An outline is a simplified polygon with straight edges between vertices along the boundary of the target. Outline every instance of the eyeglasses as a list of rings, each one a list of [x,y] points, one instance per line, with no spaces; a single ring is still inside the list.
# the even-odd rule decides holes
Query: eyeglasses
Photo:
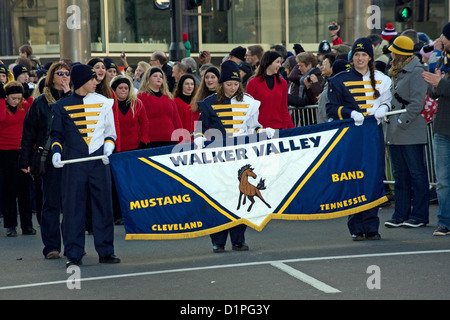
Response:
[[[57,74],[55,75],[62,76],[64,75],[68,77],[70,76],[70,72],[66,71],[68,72],[59,71],[55,73]]]

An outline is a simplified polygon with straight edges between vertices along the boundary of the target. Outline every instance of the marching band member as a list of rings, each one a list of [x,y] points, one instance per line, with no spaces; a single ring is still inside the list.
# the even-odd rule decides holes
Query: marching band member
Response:
[[[353,60],[353,68],[348,71],[341,72],[329,80],[329,87],[328,91],[329,101],[326,107],[328,116],[336,120],[351,118],[355,121],[356,126],[363,125],[365,115],[374,115],[379,124],[385,119],[386,114],[390,109],[392,95],[390,90],[391,78],[374,69],[374,56],[372,42],[367,38],[359,38],[353,45],[350,60]],[[378,232],[379,224],[378,207],[349,216],[348,221],[348,227],[354,241],[368,239],[373,240],[377,240],[381,238]],[[384,156],[384,142],[382,129],[379,125],[380,143],[380,147]]]
[[[71,80],[73,84],[74,93],[70,96],[59,100],[52,105],[54,117],[51,129],[52,144],[51,148],[53,153],[52,162],[56,168],[63,168],[62,175],[62,206],[64,214],[63,225],[63,239],[66,255],[68,259],[66,266],[81,265],[84,250],[85,238],[86,200],[90,197],[92,214],[95,248],[99,256],[99,263],[119,263],[120,259],[114,255],[114,228],[112,211],[111,186],[111,180],[108,157],[114,151],[116,135],[112,106],[114,101],[95,93],[97,83],[95,71],[88,65],[76,64],[71,71]],[[97,160],[85,162],[72,163],[65,166],[61,163],[62,153],[66,160],[103,155],[102,161]]]
[[[254,99],[249,95],[245,93],[241,84],[238,65],[234,62],[229,60],[222,64],[218,87],[216,93],[203,100],[198,102],[200,113],[199,121],[196,128],[194,138],[194,144],[199,148],[203,148],[206,140],[205,133],[208,129],[216,129],[220,131],[223,137],[265,132],[269,138],[273,137],[275,130],[271,128],[267,128],[263,129],[261,125],[258,121],[260,102]],[[211,235],[214,253],[223,252],[229,232],[232,245],[232,249],[238,251],[244,251],[248,250],[244,234],[246,229],[246,225],[242,224],[235,227]]]

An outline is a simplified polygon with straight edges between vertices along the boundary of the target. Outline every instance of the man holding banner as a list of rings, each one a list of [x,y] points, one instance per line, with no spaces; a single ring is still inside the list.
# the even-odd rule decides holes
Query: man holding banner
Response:
[[[57,168],[62,168],[62,207],[64,216],[63,221],[63,242],[68,260],[65,266],[80,265],[84,253],[86,208],[88,197],[91,201],[95,248],[98,254],[100,263],[117,263],[121,261],[115,256],[113,243],[114,231],[112,203],[111,180],[108,157],[114,151],[116,135],[112,110],[113,100],[95,93],[96,83],[96,72],[88,65],[76,64],[71,68],[71,80],[73,84],[74,93],[70,96],[62,99],[52,105],[54,116],[51,130],[52,150],[53,154],[52,163]],[[79,162],[79,160],[88,157],[96,159],[95,156],[101,160]],[[65,161],[61,160],[63,153]]]
[[[329,85],[327,111],[328,116],[336,120],[340,120],[348,118],[352,118],[356,126],[362,126],[366,115],[374,115],[378,123],[385,120],[386,114],[390,109],[392,96],[390,91],[391,79],[374,68],[374,56],[372,43],[369,38],[360,38],[353,44],[351,56],[351,60],[353,60],[353,67],[351,70],[342,72],[330,79]],[[375,208],[349,216],[348,223],[349,230],[354,241],[358,241],[366,239],[377,240],[381,238],[378,232],[379,225],[378,208]],[[380,152],[384,153],[384,142],[382,128],[378,125],[380,138]]]

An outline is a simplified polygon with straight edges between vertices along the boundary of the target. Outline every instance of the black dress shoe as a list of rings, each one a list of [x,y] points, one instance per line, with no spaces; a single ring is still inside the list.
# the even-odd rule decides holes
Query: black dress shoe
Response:
[[[213,252],[216,253],[220,253],[225,252],[224,246],[218,245],[213,245]]]
[[[71,266],[78,266],[82,265],[82,260],[78,260],[70,259],[66,262],[66,268],[67,268]]]
[[[100,257],[99,259],[99,263],[105,263],[109,264],[120,263],[120,259],[114,255],[111,255],[107,257]]]
[[[34,235],[36,234],[36,230],[32,227],[26,227],[22,229],[22,234],[25,235]]]
[[[17,235],[17,233],[16,228],[7,228],[6,236],[9,237],[16,237]]]
[[[233,244],[232,246],[232,250],[237,251],[248,251],[249,249],[248,245],[244,243],[240,243],[238,244]]]

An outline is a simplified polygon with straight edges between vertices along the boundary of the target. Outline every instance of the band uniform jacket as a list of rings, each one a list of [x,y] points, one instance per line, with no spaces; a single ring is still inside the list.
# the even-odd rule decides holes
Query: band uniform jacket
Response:
[[[52,147],[53,153],[58,152],[64,155],[64,160],[86,157],[100,149],[106,141],[110,141],[115,144],[116,136],[115,125],[112,106],[114,101],[96,93],[91,93],[83,97],[74,92],[71,96],[61,99],[52,105],[54,116],[51,129]]]

